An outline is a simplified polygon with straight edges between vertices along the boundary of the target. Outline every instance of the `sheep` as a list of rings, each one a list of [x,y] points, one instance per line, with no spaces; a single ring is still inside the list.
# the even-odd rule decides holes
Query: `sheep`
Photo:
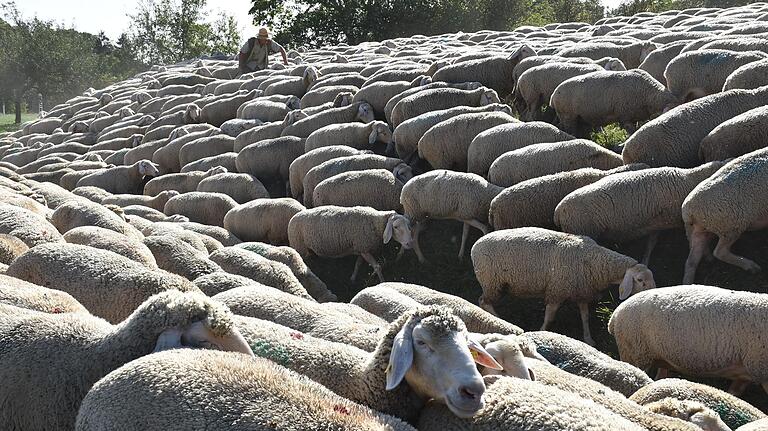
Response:
[[[592,168],[585,168],[546,175],[523,181],[505,189],[492,200],[489,209],[489,224],[496,230],[524,227],[538,227],[555,230],[554,215],[558,203],[569,194],[610,175],[631,170],[638,170],[648,168],[643,164],[632,164],[609,170],[603,170]]]
[[[474,271],[483,290],[479,302],[481,307],[495,314],[493,306],[500,298],[505,287],[512,296],[529,297],[543,297],[546,304],[544,320],[541,330],[545,330],[554,319],[556,311],[564,300],[572,300],[578,304],[582,321],[584,342],[594,346],[589,327],[589,303],[611,284],[619,284],[619,295],[622,300],[637,292],[656,288],[652,272],[644,265],[631,258],[600,246],[589,237],[557,232],[539,228],[530,227],[497,231],[480,238],[472,248],[471,253]],[[557,274],[553,269],[567,269],[567,276]],[[543,271],[549,272],[549,277],[543,279],[536,276]],[[535,259],[522,269],[519,262],[527,262],[527,258]],[[565,286],[570,287],[564,291],[559,290]],[[513,258],[516,263],[507,262]],[[575,258],[576,263],[569,261]]]
[[[217,271],[212,273],[198,277],[194,280],[194,284],[204,293],[210,297],[222,292],[239,287],[248,286],[255,288],[261,288],[268,287],[249,278],[221,271]]]
[[[85,176],[78,181],[76,187],[89,186],[97,186],[113,194],[128,193],[136,193],[141,191],[144,177],[154,177],[159,175],[158,165],[148,160],[141,160],[129,166],[118,166]]]
[[[396,167],[400,173],[409,168],[399,159],[367,154],[360,154],[350,156],[335,158],[322,163],[314,167],[307,172],[303,179],[303,197],[304,205],[308,208],[313,206],[313,199],[314,188],[322,181],[331,177],[348,171],[374,169],[385,169],[394,172]]]
[[[194,122],[207,123],[217,127],[221,126],[226,121],[237,117],[237,109],[244,103],[253,99],[259,95],[257,89],[249,92],[243,92],[227,97],[220,97],[213,101],[204,105],[202,108],[195,104],[191,105],[187,112],[188,117]]]
[[[82,226],[96,226],[111,230],[124,235],[130,238],[139,240],[143,239],[143,235],[127,223],[121,213],[114,210],[119,208],[106,207],[81,198],[66,202],[60,206],[51,214],[51,223],[63,234],[74,228]]]
[[[0,234],[5,234],[13,236],[21,240],[29,247],[33,247],[41,244],[50,243],[59,243],[64,242],[63,238],[54,225],[51,224],[44,216],[18,206],[12,205],[2,202],[0,205]]]
[[[698,152],[700,141],[717,126],[735,116],[755,108],[768,104],[768,86],[753,90],[731,90],[701,98],[672,109],[644,125],[626,140],[622,153],[624,163],[645,163],[652,167],[671,166],[688,168],[700,165]]]
[[[233,151],[234,147],[235,138],[222,134],[199,138],[185,144],[180,148],[178,154],[179,162],[182,167],[187,164],[201,159],[207,157],[219,155]]]
[[[182,166],[179,160],[179,152],[182,146],[197,139],[219,134],[220,130],[209,125],[204,125],[207,127],[202,130],[192,131],[182,134],[174,138],[170,139],[166,145],[156,150],[152,157],[152,161],[159,165],[162,173],[179,172]],[[192,125],[179,129],[186,131]]]
[[[559,127],[572,134],[583,133],[584,124],[593,128],[617,122],[634,131],[636,122],[646,121],[652,117],[679,105],[678,99],[660,83],[645,71],[638,69],[621,72],[608,71],[591,73],[571,78],[558,85],[552,95],[549,103],[556,111],[559,122]]]
[[[231,247],[226,247],[210,254],[210,259],[221,267],[224,271],[249,278],[264,285],[269,286],[292,295],[312,301],[315,301],[309,294],[287,265],[266,258],[260,255],[241,248]]]
[[[71,192],[75,195],[83,197],[96,203],[100,203],[106,198],[112,196],[112,194],[104,190],[99,187],[91,186],[75,187]]]
[[[324,111],[299,120],[294,123],[287,126],[281,131],[281,136],[294,136],[306,139],[311,133],[320,128],[331,124],[360,121],[364,123],[368,123],[374,121],[374,116],[372,108],[367,102],[358,102],[348,106],[329,109]]]
[[[303,178],[310,169],[321,164],[326,161],[336,158],[360,154],[367,154],[367,151],[359,151],[347,146],[335,145],[336,146],[323,147],[308,152],[294,160],[289,167],[289,186],[291,191],[291,195],[298,200],[302,200],[303,190]]]
[[[113,427],[128,429],[147,427],[155,429],[194,428],[204,423],[216,428],[226,428],[234,430],[307,428],[306,429],[416,431],[413,427],[397,419],[350,401],[333,393],[324,386],[266,359],[258,358],[244,361],[245,356],[216,352],[190,350],[165,352],[137,360],[110,374],[96,384],[84,399],[77,420],[77,430],[84,431]],[[155,397],[158,391],[168,395],[159,400]],[[219,406],[214,411],[212,405]]]
[[[748,63],[734,70],[727,78],[723,86],[722,91],[726,91],[737,88],[746,89],[754,89],[768,84],[768,59],[764,59]]]
[[[379,81],[361,88],[354,94],[353,103],[364,101],[371,105],[376,119],[383,120],[386,118],[384,109],[387,103],[391,98],[404,91],[421,85],[425,82],[425,77],[419,77],[412,81],[396,81],[392,82],[386,81]]]
[[[656,47],[655,43],[648,41],[639,41],[624,45],[618,45],[607,42],[597,42],[579,43],[560,50],[557,54],[563,57],[585,57],[597,60],[606,57],[612,57],[620,59],[624,64],[628,70],[637,68]]]
[[[63,236],[64,239],[67,243],[84,245],[105,250],[111,251],[141,264],[150,269],[157,269],[158,266],[152,253],[147,247],[138,240],[127,236],[109,229],[95,226],[81,226],[67,231]]]
[[[763,200],[759,198],[765,194],[762,179],[768,171],[768,149],[764,148],[744,155],[730,161],[713,175],[696,185],[682,203],[682,217],[689,243],[690,250],[685,266],[684,283],[693,283],[698,265],[702,257],[708,253],[709,243],[716,236],[718,240],[713,254],[716,259],[756,274],[761,270],[760,266],[751,260],[733,253],[730,249],[744,232],[763,228],[766,210]],[[734,199],[749,199],[746,204],[733,205]]]
[[[313,84],[318,80],[319,74],[316,68],[310,66],[305,69],[301,77],[289,78],[271,84],[264,89],[264,96],[277,95],[292,95],[301,98]]]
[[[165,214],[152,208],[141,205],[130,205],[122,208],[122,210],[125,215],[128,222],[133,225],[131,216],[137,216],[150,222],[188,222],[189,220],[187,217],[179,215],[166,216]]]
[[[14,236],[5,234],[0,234],[0,264],[9,265],[17,257],[27,251],[29,248],[22,240]]]
[[[197,185],[197,191],[202,192],[214,192],[226,194],[234,199],[239,204],[243,204],[250,201],[261,198],[269,198],[269,194],[263,184],[255,177],[249,174],[241,173],[222,173],[205,178]]]
[[[215,226],[223,226],[223,221],[227,212],[238,205],[236,201],[226,194],[213,192],[199,192],[195,191],[181,194],[170,198],[166,203],[163,212],[167,215],[179,214],[188,217],[190,221]]]
[[[293,96],[284,101],[269,100],[268,98],[258,98],[243,105],[239,108],[237,118],[244,119],[257,119],[266,123],[282,121],[290,111],[301,107],[300,101],[297,97]]]
[[[706,162],[717,160],[724,160],[740,156],[765,147],[763,140],[766,132],[765,128],[768,124],[768,107],[758,107],[736,116],[722,123],[713,129],[701,142],[699,146],[699,157]]]
[[[432,127],[442,122],[458,115],[471,113],[492,112],[496,111],[511,114],[511,110],[507,105],[499,104],[491,104],[480,107],[471,107],[463,106],[442,110],[431,111],[405,121],[396,127],[393,133],[393,139],[396,151],[399,157],[406,159],[417,151],[418,142],[425,133]]]
[[[218,265],[209,259],[206,253],[196,249],[181,239],[170,235],[152,235],[145,238],[143,244],[150,252],[160,269],[182,276],[188,280],[193,281],[202,276],[208,275],[212,273],[223,271]]]
[[[690,375],[702,375],[724,377],[733,380],[730,391],[737,394],[753,382],[768,386],[767,379],[761,363],[753,352],[764,349],[763,343],[751,339],[742,343],[741,337],[760,325],[758,316],[766,301],[765,295],[727,290],[712,286],[682,285],[645,293],[622,303],[613,313],[609,322],[609,332],[615,336],[621,359],[641,368],[647,368],[656,363],[662,364],[659,372],[663,376],[668,368]],[[684,322],[695,321],[702,323],[695,337]],[[668,317],[673,310],[675,316],[688,316],[674,323]],[[674,334],[686,333],[685,339],[679,339]]]
[[[267,139],[272,139],[280,137],[283,130],[288,126],[300,120],[309,117],[306,113],[300,110],[293,110],[286,115],[282,122],[274,122],[268,123],[255,127],[244,132],[236,137],[233,151],[238,152],[246,146]]]
[[[260,241],[275,245],[288,245],[288,223],[295,214],[306,208],[293,198],[278,198],[274,199],[260,198],[236,206],[229,210],[224,217],[223,227],[244,241]]]
[[[670,61],[664,73],[665,79],[670,92],[680,100],[685,102],[721,91],[729,75],[743,65],[756,61],[768,58],[766,53],[755,51],[739,52],[721,49],[702,49],[682,53]]]
[[[420,175],[407,182],[403,188],[400,199],[404,209],[404,213],[414,224],[413,247],[418,259],[422,263],[426,261],[421,251],[418,239],[424,222],[429,218],[460,220],[463,224],[462,239],[458,254],[459,260],[463,258],[470,226],[479,229],[486,235],[490,230],[487,224],[488,213],[491,200],[504,189],[490,183],[478,175],[444,170],[434,170],[425,174]]]
[[[536,55],[535,51],[527,45],[523,44],[516,49],[507,57],[497,56],[460,62],[439,68],[432,76],[434,81],[440,81],[457,83],[471,81],[476,81],[496,91],[500,97],[504,98],[512,92],[515,82],[512,77],[514,68],[524,59]]]
[[[206,171],[216,167],[224,168],[228,171],[236,171],[236,163],[237,153],[233,152],[227,152],[221,154],[202,158],[198,160],[185,164],[179,172],[184,173],[195,171]]]
[[[703,430],[724,431],[729,431],[732,429],[723,422],[718,414],[701,403],[694,401],[683,401],[671,398],[666,398],[643,406],[654,413],[660,414],[689,422],[696,425]]]
[[[211,252],[219,249],[225,246],[231,246],[241,243],[240,239],[222,227],[192,222],[184,222],[179,224],[183,229],[197,233],[204,240],[207,249]],[[218,243],[215,248],[211,249],[211,241]],[[211,239],[206,239],[205,237],[209,237]]]
[[[468,149],[473,139],[480,133],[490,128],[503,124],[518,122],[515,118],[504,112],[485,112],[481,113],[471,113],[457,115],[435,125],[426,132],[417,143],[418,154],[421,159],[426,160],[434,169],[450,169],[460,171],[467,171],[467,165]]]
[[[516,150],[507,152],[498,157],[491,165],[488,171],[488,178],[491,183],[504,187],[508,187],[521,182],[544,175],[556,173],[581,168],[592,167],[607,170],[622,166],[621,156],[590,141],[581,138],[562,142],[533,144]]]
[[[332,205],[348,207],[355,206],[367,206],[381,211],[392,210],[398,211],[402,209],[400,202],[400,196],[403,186],[412,176],[410,168],[403,165],[401,169],[395,168],[395,173],[382,169],[375,169],[360,171],[350,171],[333,176],[318,183],[313,192],[313,202],[314,206]]]
[[[286,192],[289,192],[289,168],[291,163],[304,153],[305,140],[294,136],[283,136],[278,138],[264,140],[251,144],[240,150],[236,159],[236,165],[238,172],[250,174],[258,178],[263,182],[277,182],[285,187]]]
[[[167,201],[171,198],[179,195],[180,193],[174,190],[167,190],[159,193],[153,197],[144,195],[126,194],[113,194],[102,199],[100,203],[104,205],[110,204],[122,207],[133,205],[142,205],[162,212]]]
[[[85,307],[67,293],[33,284],[16,278],[0,274],[0,304],[6,304],[25,309],[55,314],[66,313],[88,313]]]
[[[463,90],[449,87],[447,88],[437,88],[420,91],[402,99],[393,107],[390,122],[395,129],[401,123],[424,113],[436,110],[447,109],[462,105],[471,106],[483,106],[495,103],[500,103],[499,98],[495,91],[485,87],[481,87],[473,90]]]
[[[304,262],[299,254],[293,248],[285,246],[274,246],[269,244],[257,242],[244,242],[235,246],[258,254],[268,259],[287,265],[296,277],[312,297],[319,302],[327,302],[337,300],[336,295],[329,291],[325,283],[312,272]]]
[[[0,414],[0,426],[5,429],[73,429],[79,406],[91,386],[108,373],[124,364],[153,352],[183,346],[203,346],[251,354],[250,348],[234,325],[232,313],[224,306],[213,301],[201,294],[174,292],[166,292],[149,298],[120,324],[112,325],[102,319],[83,313],[68,313],[57,315],[29,311],[4,309],[0,325],[5,347],[0,374],[4,383],[0,391],[5,406]]]
[[[768,425],[768,419],[764,418],[759,420],[754,421],[742,426],[734,431],[760,431],[765,429]]]
[[[174,190],[180,193],[186,193],[196,191],[199,184],[203,179],[219,174],[227,172],[227,169],[222,167],[215,167],[204,172],[196,171],[185,173],[181,173],[169,174],[154,178],[147,182],[144,186],[144,195],[151,196],[156,196],[160,193],[167,190]]]
[[[471,142],[467,152],[468,171],[482,176],[487,176],[488,170],[494,161],[502,154],[535,144],[573,140],[572,136],[547,123],[534,121],[525,123],[517,122],[503,124],[486,130],[478,134]]]
[[[351,85],[331,85],[333,86],[314,87],[303,96],[300,103],[301,108],[318,107],[335,101],[339,95],[347,93],[352,100],[359,89],[357,86]],[[350,99],[351,104],[355,102]]]
[[[367,80],[367,78],[356,72],[346,72],[342,73],[335,73],[326,75],[317,80],[310,88],[314,90],[325,88],[341,86],[350,86],[356,88],[360,88]]]
[[[388,125],[382,121],[374,121],[366,124],[360,123],[345,123],[329,125],[316,130],[309,135],[304,144],[304,151],[308,152],[317,148],[335,145],[346,145],[360,150],[373,148],[374,144],[379,143],[384,144],[388,149],[391,145],[392,141],[392,132]]]
[[[303,257],[308,256],[310,251],[319,256],[338,257],[354,254],[359,256],[351,278],[354,282],[363,259],[372,266],[380,281],[384,281],[381,266],[372,254],[381,248],[382,241],[385,245],[393,238],[406,249],[412,248],[412,237],[409,219],[392,211],[378,211],[369,207],[349,207],[326,206],[301,211],[292,217],[288,225],[288,234],[290,246],[295,249]],[[337,226],[345,226],[342,231]]]

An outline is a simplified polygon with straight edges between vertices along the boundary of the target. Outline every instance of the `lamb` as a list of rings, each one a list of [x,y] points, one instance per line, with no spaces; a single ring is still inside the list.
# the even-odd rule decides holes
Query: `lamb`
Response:
[[[606,170],[612,169],[622,166],[621,156],[591,141],[582,139],[574,139],[569,141],[550,143],[544,143],[529,145],[517,150],[507,152],[498,157],[491,165],[488,171],[488,178],[491,183],[504,187],[508,187],[521,182],[544,175],[590,167]]]
[[[732,90],[704,97],[674,108],[642,126],[639,130],[629,137],[624,145],[622,156],[625,164],[634,163],[645,163],[652,167],[669,166],[688,168],[697,166],[701,163],[698,154],[700,141],[717,126],[735,116],[755,108],[768,104],[768,88],[762,87],[755,90]]]
[[[238,172],[251,174],[265,183],[269,182],[283,184],[287,193],[289,188],[289,168],[291,163],[304,153],[305,140],[294,136],[284,136],[277,138],[264,140],[248,145],[239,152],[236,159],[236,165]]]
[[[434,81],[440,81],[458,83],[472,81],[476,81],[496,91],[500,97],[504,98],[511,93],[514,88],[513,69],[524,59],[537,54],[529,45],[524,44],[515,49],[508,57],[495,56],[479,59],[460,62],[439,68],[432,76]]]
[[[308,300],[315,301],[306,290],[287,265],[266,258],[260,255],[241,248],[231,247],[226,247],[214,252],[209,256],[211,260],[219,265],[224,271],[249,278],[259,283]]]
[[[71,244],[79,244],[110,251],[116,253],[141,264],[150,269],[157,269],[158,265],[151,251],[140,241],[109,229],[95,226],[81,226],[67,231],[63,237],[65,241]]]
[[[511,296],[530,297],[543,297],[546,304],[544,320],[541,330],[545,330],[554,319],[556,311],[565,300],[571,300],[577,303],[580,311],[585,342],[594,346],[589,327],[589,303],[611,284],[619,284],[619,295],[622,300],[635,293],[656,287],[651,270],[633,259],[600,246],[589,237],[568,234],[531,227],[492,232],[478,240],[472,248],[471,254],[474,270],[483,291],[480,300],[480,306],[495,314],[493,306],[500,298],[505,287]],[[550,273],[546,279],[536,276],[542,272]],[[522,268],[519,262],[527,262],[530,257],[531,263]],[[552,269],[565,269],[562,276]],[[567,291],[560,290],[567,285]]]
[[[250,349],[234,325],[232,313],[224,306],[213,301],[198,293],[165,292],[150,298],[120,324],[112,325],[101,319],[85,313],[67,313],[58,315],[29,311],[8,306],[0,319],[0,331],[4,340],[5,352],[1,360],[3,385],[0,394],[5,404],[0,415],[0,426],[5,429],[74,429],[77,412],[81,402],[92,385],[102,377],[124,364],[153,352],[183,346],[203,346],[251,354]]]
[[[418,142],[418,154],[420,158],[427,161],[434,169],[450,169],[458,171],[466,171],[468,163],[468,149],[473,139],[480,133],[490,128],[504,124],[518,122],[515,118],[504,112],[485,112],[481,113],[471,113],[457,115],[437,124],[429,129]]]
[[[762,362],[755,353],[765,349],[764,343],[749,335],[762,325],[762,311],[768,303],[764,294],[728,290],[712,286],[682,285],[642,293],[619,305],[611,316],[608,327],[609,331],[616,339],[621,359],[641,368],[648,368],[656,363],[660,363],[660,375],[664,375],[667,369],[672,369],[688,375],[701,375],[723,377],[733,380],[730,391],[739,395],[751,382],[762,384],[768,391],[768,379]],[[687,324],[692,321],[700,322],[696,329]],[[686,334],[682,338],[676,334]]]
[[[478,175],[444,170],[433,170],[433,171],[417,176],[404,185],[399,202],[403,205],[405,215],[415,224],[414,229],[413,244],[414,250],[420,262],[426,261],[420,248],[418,238],[424,222],[429,218],[460,220],[463,224],[462,238],[458,256],[461,260],[463,256],[470,226],[479,229],[486,235],[490,230],[487,224],[490,201],[504,189],[490,183]]]
[[[732,118],[715,127],[701,142],[699,146],[699,157],[706,162],[717,160],[724,160],[740,156],[765,147],[764,138],[768,124],[768,108],[763,106],[748,111]]]
[[[84,177],[79,180],[76,185],[77,187],[88,186],[97,186],[113,194],[130,193],[139,193],[142,189],[144,177],[154,177],[159,175],[158,165],[148,160],[141,160],[129,166],[119,166],[107,169]]]
[[[235,246],[257,254],[274,261],[287,265],[291,270],[294,275],[301,283],[310,295],[318,302],[325,302],[336,301],[337,297],[331,292],[323,281],[314,274],[304,262],[299,254],[293,248],[285,246],[274,246],[269,244],[257,242],[244,242]]]
[[[397,419],[350,401],[335,394],[322,385],[289,370],[269,360],[258,358],[243,362],[243,355],[191,350],[181,350],[156,354],[134,361],[110,374],[96,384],[83,401],[77,421],[77,430],[86,431],[112,427],[128,429],[147,427],[155,429],[192,428],[204,423],[216,428],[228,428],[236,431],[258,429],[289,429],[298,426],[310,429],[328,429],[348,431],[376,430],[387,431],[416,431],[413,427]],[[169,395],[158,400],[155,395],[158,391]],[[214,412],[209,406],[221,404]],[[272,406],[264,408],[254,406]]]
[[[249,174],[241,173],[222,173],[205,178],[198,184],[197,191],[202,192],[214,192],[226,194],[233,198],[239,205],[256,199],[265,198],[269,198],[269,194],[263,184],[255,177]]]
[[[495,103],[500,103],[499,98],[495,91],[485,87],[481,87],[474,90],[463,90],[449,87],[447,88],[438,88],[421,91],[402,99],[393,107],[390,122],[395,128],[404,121],[434,110],[446,109],[464,105],[469,106],[483,106]]]
[[[30,248],[41,244],[50,243],[59,243],[64,242],[63,238],[54,225],[53,225],[43,216],[27,209],[1,202],[0,205],[0,234],[10,235],[19,239],[25,243]]]
[[[467,151],[467,171],[486,177],[493,161],[506,152],[520,149],[529,145],[551,142],[558,142],[572,140],[572,136],[547,123],[536,121],[532,122],[515,122],[507,123],[491,128],[479,133],[472,141]]]
[[[302,257],[306,257],[310,251],[319,256],[338,257],[355,254],[359,256],[351,278],[354,282],[363,259],[372,266],[380,281],[384,282],[381,266],[372,254],[381,248],[382,241],[385,245],[393,238],[406,249],[412,248],[412,237],[409,219],[392,211],[378,211],[369,207],[348,207],[326,206],[301,211],[292,217],[288,226],[288,235],[290,244]],[[343,230],[337,228],[344,225]]]
[[[399,164],[394,173],[383,169],[375,169],[360,171],[349,171],[331,177],[320,182],[313,191],[313,205],[318,206],[331,205],[347,207],[358,206],[367,206],[382,211],[392,210],[397,211],[401,210],[400,197],[403,186],[412,176],[410,167]]]
[[[42,286],[49,286],[65,292],[71,295],[82,304],[94,315],[115,323],[124,319],[145,300],[154,294],[168,290],[177,290],[183,292],[199,292],[195,285],[180,277],[160,270],[151,270],[139,263],[112,252],[78,244],[44,244],[33,248],[16,259],[9,267],[5,274]]]
[[[55,314],[66,313],[88,313],[87,309],[70,295],[64,292],[40,286],[15,278],[0,274],[0,304],[6,304],[25,309]]]
[[[332,124],[360,121],[364,123],[368,123],[374,121],[374,116],[372,108],[367,102],[358,102],[348,106],[329,109],[324,111],[299,120],[292,124],[285,127],[281,133],[281,136],[294,136],[306,139],[311,133],[320,128]]]
[[[129,238],[139,240],[143,239],[143,235],[127,223],[124,218],[112,209],[99,204],[94,203],[85,199],[79,198],[67,202],[61,205],[55,210],[51,216],[51,223],[63,234],[74,228],[82,226],[96,226],[111,230],[124,235]]]
[[[768,59],[764,59],[748,63],[734,70],[727,78],[724,83],[722,91],[726,91],[737,88],[746,89],[754,89],[768,84]]]
[[[709,243],[716,236],[718,241],[713,253],[715,258],[753,273],[760,272],[760,266],[751,260],[733,253],[730,249],[744,232],[764,228],[768,208],[760,197],[766,194],[763,178],[768,174],[768,147],[739,157],[729,162],[713,175],[696,185],[682,203],[682,217],[689,243],[690,252],[685,265],[684,283],[693,283],[698,265],[702,257],[708,253]],[[733,204],[739,199],[749,204]]]
[[[244,104],[238,109],[237,118],[244,119],[258,119],[265,123],[282,121],[291,110],[299,109],[301,105],[299,98],[292,96],[284,100],[269,100],[269,98],[258,98]]]
[[[488,219],[491,226],[496,230],[524,227],[538,227],[555,230],[554,215],[558,203],[569,194],[610,175],[631,170],[638,170],[648,168],[643,164],[632,164],[609,170],[603,170],[592,168],[585,168],[546,175],[523,181],[505,189],[491,201]]]
[[[151,196],[156,196],[162,192],[168,190],[174,190],[180,193],[195,192],[200,182],[206,178],[219,174],[227,172],[227,169],[222,167],[215,167],[204,172],[196,171],[185,173],[179,173],[169,174],[154,178],[147,182],[144,186],[144,195]]]
[[[247,241],[261,241],[276,245],[288,244],[288,221],[296,214],[306,208],[293,198],[282,198],[272,199],[264,198],[254,200],[234,207],[228,211],[224,217],[223,224],[224,228],[231,232],[240,239]]]
[[[583,134],[584,123],[593,128],[617,122],[632,131],[636,129],[635,123],[645,121],[678,105],[678,98],[649,74],[641,69],[619,72],[608,71],[591,73],[568,79],[556,87],[549,104],[555,109],[560,123],[559,127],[573,134]]]
[[[721,91],[729,75],[743,65],[756,61],[768,58],[768,54],[757,51],[740,52],[721,49],[699,49],[699,50],[682,53],[673,59],[668,65],[664,73],[667,85],[672,94],[680,100],[686,102],[703,96],[717,93]]]
[[[200,277],[222,271],[221,267],[209,259],[206,253],[196,249],[181,239],[170,235],[152,235],[145,238],[143,243],[156,261],[159,268],[168,272],[182,276],[188,280],[193,281]]]
[[[181,194],[169,199],[165,205],[163,212],[167,215],[179,214],[188,217],[190,221],[215,226],[223,226],[223,221],[227,212],[238,205],[236,201],[226,194],[213,192],[199,192],[195,191]]]
[[[170,198],[180,195],[179,191],[171,190],[167,190],[159,193],[153,197],[144,195],[128,194],[114,194],[103,198],[100,203],[104,205],[110,204],[123,207],[134,205],[142,205],[160,211],[164,209],[165,205]]]
[[[374,121],[366,124],[360,123],[345,123],[329,125],[321,128],[311,133],[307,138],[304,144],[304,151],[308,152],[317,148],[335,145],[346,145],[360,150],[371,149],[377,143],[383,144],[389,149],[392,143],[392,132],[387,123],[380,121]],[[387,149],[386,153],[390,153]]]

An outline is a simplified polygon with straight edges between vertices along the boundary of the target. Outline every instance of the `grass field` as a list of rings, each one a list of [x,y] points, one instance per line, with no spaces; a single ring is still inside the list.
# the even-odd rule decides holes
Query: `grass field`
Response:
[[[13,132],[17,130],[19,125],[14,124],[15,118],[15,114],[0,114],[0,133],[7,132]],[[26,113],[22,115],[22,123],[32,120],[37,118],[37,114],[33,113]]]

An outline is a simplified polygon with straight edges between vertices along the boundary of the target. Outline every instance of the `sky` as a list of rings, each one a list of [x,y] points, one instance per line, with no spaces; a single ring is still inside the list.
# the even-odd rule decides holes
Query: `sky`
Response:
[[[43,19],[56,21],[75,28],[80,31],[96,34],[103,30],[110,39],[115,40],[128,29],[130,21],[127,15],[135,13],[137,0],[81,0],[77,1],[57,0],[21,0],[16,2],[18,9],[27,17],[37,16]],[[241,30],[246,36],[255,35],[257,30],[251,23],[252,17],[247,13],[251,6],[251,0],[208,0],[208,10],[213,11],[208,15],[214,20],[218,15],[217,11],[224,11],[237,19]]]

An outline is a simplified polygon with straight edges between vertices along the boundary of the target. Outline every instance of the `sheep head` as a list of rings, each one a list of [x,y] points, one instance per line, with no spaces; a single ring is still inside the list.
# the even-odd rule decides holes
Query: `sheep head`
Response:
[[[371,132],[368,141],[370,146],[378,142],[389,145],[392,141],[392,132],[387,123],[380,121],[374,121],[371,125]]]
[[[358,106],[357,110],[357,114],[356,118],[360,121],[367,123],[374,121],[374,114],[373,109],[369,103],[365,102],[361,102]]]
[[[130,116],[135,115],[135,113],[132,109],[125,107],[123,108],[122,108],[117,111],[117,115],[122,119]]]
[[[99,99],[99,105],[101,106],[105,106],[112,102],[114,98],[111,94],[107,93],[103,93]]]
[[[514,62],[517,64],[522,60],[528,57],[535,56],[537,55],[536,51],[527,45],[523,44],[514,51],[506,60]]]
[[[142,127],[148,126],[154,122],[155,121],[155,117],[151,115],[145,115],[141,117],[137,123],[137,126]]]
[[[294,96],[290,96],[286,102],[286,106],[289,110],[293,110],[300,109],[301,107],[301,101],[298,97]]]
[[[308,88],[317,81],[320,75],[319,71],[314,67],[310,66],[305,69],[303,75],[304,84],[306,88]]]
[[[603,66],[605,70],[610,71],[625,71],[627,70],[623,62],[619,59],[615,58],[611,58],[606,62],[604,66]]]
[[[655,281],[652,273],[648,267],[642,264],[636,264],[626,270],[624,277],[619,286],[619,294],[620,300],[624,300],[633,294],[642,291],[652,289],[656,287]]]
[[[206,177],[210,177],[216,175],[226,173],[228,172],[227,168],[226,168],[222,166],[216,166],[206,171]]]
[[[159,175],[159,165],[154,163],[149,160],[145,159],[137,162],[139,174],[142,176],[156,177],[155,176]]]
[[[77,121],[73,123],[69,127],[68,131],[72,133],[85,133],[89,130],[89,125],[86,123],[82,121]]]
[[[499,97],[495,90],[488,89],[483,92],[480,98],[480,106],[484,106],[496,103],[500,103]]]
[[[195,104],[190,104],[186,109],[184,115],[184,120],[185,124],[192,124],[200,122],[201,110],[199,106]]]
[[[388,219],[383,235],[383,243],[386,244],[393,238],[406,249],[411,249],[413,245],[413,237],[410,220],[404,216],[393,212]]]
[[[131,147],[135,148],[141,144],[143,140],[143,135],[139,134],[135,134],[130,137]]]
[[[342,107],[351,105],[353,102],[354,94],[350,92],[342,92],[337,95],[333,102],[332,107]]]
[[[179,214],[176,214],[168,216],[162,221],[177,223],[185,223],[190,221],[188,217]]]
[[[309,117],[306,113],[302,111],[297,109],[289,112],[286,115],[283,122],[283,126],[286,127],[290,125],[295,123],[300,120]]]

